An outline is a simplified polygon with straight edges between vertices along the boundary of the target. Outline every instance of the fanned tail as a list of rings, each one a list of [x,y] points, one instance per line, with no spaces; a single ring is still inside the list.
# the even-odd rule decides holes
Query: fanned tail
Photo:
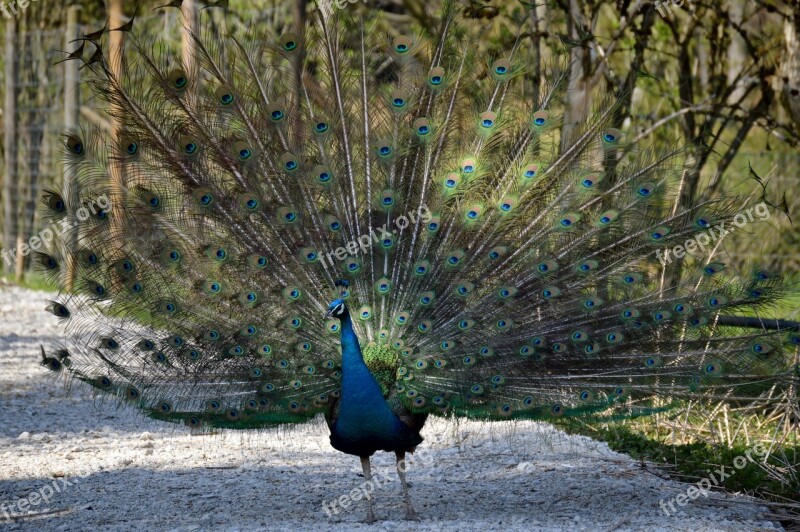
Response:
[[[103,60],[91,65],[93,89],[124,127],[118,141],[110,143],[100,130],[66,136],[66,155],[80,182],[80,193],[49,194],[45,202],[54,216],[79,222],[75,238],[40,258],[41,265],[66,284],[69,263],[77,269],[76,291],[62,295],[49,309],[66,323],[66,342],[44,357],[49,366],[132,402],[157,419],[242,428],[303,421],[327,410],[339,391],[338,322],[322,319],[339,277],[351,281],[344,294],[366,353],[381,353],[381,372],[395,368],[393,392],[414,412],[499,419],[629,411],[691,398],[747,402],[778,390],[796,399],[799,334],[719,326],[732,316],[771,305],[792,285],[761,269],[738,274],[710,259],[710,229],[763,218],[762,209],[737,200],[701,198],[689,209],[674,208],[683,156],[680,147],[649,148],[628,144],[625,133],[613,127],[617,103],[608,97],[563,140],[559,113],[569,69],[553,63],[541,85],[532,91],[517,45],[500,57],[481,57],[452,8],[445,9],[437,35],[386,36],[363,10],[321,16],[308,35],[204,34],[195,37],[196,69],[188,71],[176,57],[143,40],[132,42],[121,80]],[[691,241],[700,244],[686,260],[687,275],[675,286],[661,287],[664,252]],[[80,221],[80,208],[102,195],[111,206]]]

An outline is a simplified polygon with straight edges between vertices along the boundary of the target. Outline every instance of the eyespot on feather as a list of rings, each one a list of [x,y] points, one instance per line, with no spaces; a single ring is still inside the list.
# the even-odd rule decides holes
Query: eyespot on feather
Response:
[[[167,80],[169,84],[171,89],[176,92],[180,93],[186,90],[189,85],[189,79],[186,73],[183,69],[175,69],[170,71],[167,77]]]
[[[292,53],[299,49],[300,45],[300,40],[297,34],[293,32],[287,32],[280,37],[278,41],[279,46],[282,51],[288,53]]]

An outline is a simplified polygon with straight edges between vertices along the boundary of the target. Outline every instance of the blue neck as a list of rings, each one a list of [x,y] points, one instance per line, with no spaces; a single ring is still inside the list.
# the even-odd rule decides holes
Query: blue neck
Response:
[[[380,386],[372,375],[364,361],[358,338],[354,330],[351,318],[348,313],[341,321],[342,368],[343,375],[342,392],[343,398],[348,397],[368,391],[378,395],[383,402],[383,396]]]
[[[342,392],[336,430],[343,438],[354,439],[372,436],[387,436],[397,430],[396,425],[399,421],[387,405],[380,386],[365,364],[359,342],[349,315],[341,319],[342,371]]]

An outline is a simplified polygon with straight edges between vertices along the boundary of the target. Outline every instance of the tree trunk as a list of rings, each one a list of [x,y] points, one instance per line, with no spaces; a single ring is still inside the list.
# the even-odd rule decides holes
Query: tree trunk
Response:
[[[18,199],[19,193],[17,185],[18,170],[17,151],[17,116],[16,107],[18,92],[17,53],[17,21],[14,17],[6,21],[5,91],[4,123],[5,135],[5,167],[3,188],[4,200],[4,219],[3,244],[5,248],[2,258],[8,272],[14,267],[13,254],[17,247]]]
[[[800,128],[800,8],[784,22],[784,33],[785,51],[781,65],[781,75],[783,83],[781,96],[784,107],[794,123]]]
[[[730,38],[730,42],[727,53],[727,78],[729,86],[735,84],[737,79],[742,73],[748,61],[748,57],[747,44],[737,30],[729,26]],[[744,17],[745,4],[747,0],[729,0],[730,5],[729,10],[731,23],[738,25],[742,24]],[[729,103],[736,103],[743,95],[745,88],[741,86],[732,92],[729,98]],[[743,78],[740,83],[745,81]]]
[[[591,61],[588,49],[580,46],[573,46],[570,54],[571,66],[571,74],[566,96],[564,117],[565,121],[562,127],[561,150],[564,151],[572,145],[572,136],[576,124],[580,122],[586,117],[591,106]],[[583,16],[580,7],[582,3],[578,0],[570,0],[569,5],[570,10],[568,14],[569,38],[577,42],[581,41],[581,23]]]
[[[182,55],[184,68],[190,77],[195,73],[195,66],[196,60],[194,46],[194,42],[191,36],[193,34],[197,35],[199,27],[198,12],[195,0],[183,0],[182,9],[184,21],[184,28],[182,32]]]
[[[124,167],[112,158],[109,163],[110,183],[110,213],[111,235],[123,235],[121,224],[122,220],[121,206],[124,198],[125,182]],[[110,47],[109,58],[111,71],[118,80],[123,79],[124,67],[124,32],[112,31],[110,35]],[[124,22],[123,0],[108,0],[109,21],[109,28],[115,28],[121,26]],[[115,146],[121,135],[122,127],[118,110],[111,108],[112,128],[111,141]],[[117,247],[121,247],[122,243],[115,240],[111,244]]]
[[[80,103],[80,78],[79,63],[75,61],[65,61],[64,66],[65,77],[64,96],[64,131],[69,132],[77,132],[79,123]],[[67,26],[65,38],[65,50],[71,51],[78,44],[69,42],[80,36],[80,30],[79,19],[81,6],[71,6],[68,11],[67,20]],[[77,201],[80,195],[80,191],[77,186],[74,168],[69,165],[65,165],[63,171],[63,197],[72,201]],[[65,259],[64,289],[69,292],[73,289],[75,277],[76,264],[73,256],[68,255]],[[74,230],[70,230],[66,236],[65,246],[69,249],[75,249],[79,235]]]

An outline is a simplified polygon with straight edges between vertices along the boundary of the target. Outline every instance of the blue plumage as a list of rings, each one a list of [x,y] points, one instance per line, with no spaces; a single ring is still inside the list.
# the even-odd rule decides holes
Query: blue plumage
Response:
[[[190,68],[145,37],[130,40],[122,79],[99,53],[85,68],[96,97],[123,127],[118,139],[97,128],[66,135],[64,157],[81,189],[46,195],[51,217],[81,221],[76,239],[56,244],[38,259],[46,273],[69,289],[47,308],[65,324],[64,342],[43,355],[46,367],[114,396],[159,420],[184,423],[195,431],[210,428],[255,429],[303,422],[325,415],[334,448],[359,457],[369,479],[369,457],[377,451],[394,451],[399,462],[422,441],[420,433],[428,415],[461,416],[484,420],[543,419],[572,415],[606,420],[661,411],[686,401],[796,401],[797,335],[743,327],[736,314],[770,305],[788,290],[779,276],[759,270],[739,275],[700,253],[685,259],[686,276],[665,288],[659,252],[703,235],[714,224],[732,222],[743,201],[701,198],[688,209],[673,209],[682,167],[680,149],[634,147],[614,124],[618,104],[608,99],[582,123],[562,130],[558,111],[570,69],[553,67],[531,100],[524,69],[513,50],[500,57],[481,57],[459,28],[463,23],[449,3],[435,32],[428,36],[385,36],[369,31],[371,22],[344,12],[319,17],[307,36],[213,33],[194,36],[197,64]],[[112,199],[112,209],[84,218],[78,213],[101,194]],[[399,468],[409,517],[414,517],[403,470]]]
[[[331,303],[329,314],[341,320],[342,374],[341,398],[339,402],[337,415],[329,422],[331,431],[331,445],[339,451],[363,457],[370,456],[379,450],[388,451],[412,451],[422,440],[418,430],[422,427],[413,428],[402,421],[388,405],[380,386],[364,361],[358,338],[354,330],[350,315],[343,300],[337,299]]]

